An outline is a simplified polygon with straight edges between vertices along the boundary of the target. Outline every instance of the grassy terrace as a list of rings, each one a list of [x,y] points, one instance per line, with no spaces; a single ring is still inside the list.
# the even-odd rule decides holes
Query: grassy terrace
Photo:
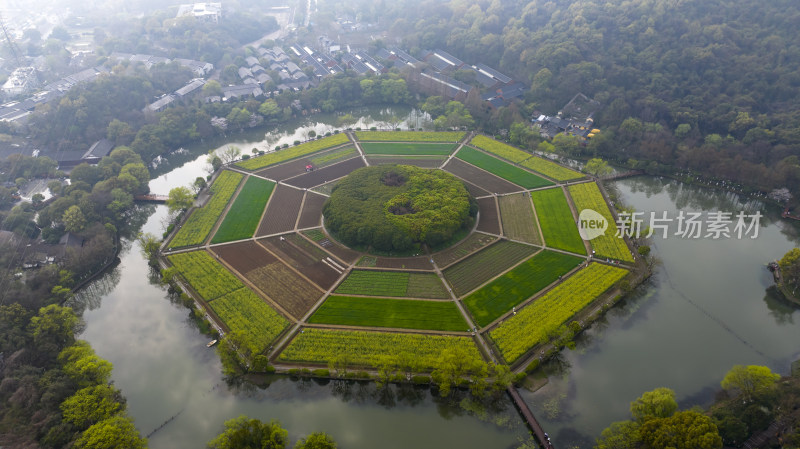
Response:
[[[243,161],[237,162],[236,165],[247,170],[256,170],[311,154],[319,151],[349,142],[347,135],[340,133],[332,136],[305,143],[292,147],[276,151],[260,156]]]
[[[470,143],[479,148],[542,174],[558,181],[565,181],[583,178],[585,175],[555,163],[531,154],[516,148],[497,141],[482,135],[476,135]]]
[[[289,322],[249,289],[237,278],[205,251],[195,251],[171,255],[168,259],[195,291],[207,301],[213,310],[230,330],[235,333],[240,343],[245,345],[254,353],[261,353],[279,335]]]
[[[405,131],[355,131],[356,138],[360,141],[407,142],[457,142],[464,138],[467,133],[461,132],[427,132]]]
[[[479,290],[464,298],[463,302],[480,326],[485,326],[555,281],[560,277],[579,265],[584,259],[577,257],[549,251],[543,251],[512,269]]]
[[[591,209],[601,214],[605,218],[608,223],[608,228],[604,234],[591,240],[590,242],[598,257],[602,257],[625,261],[629,262],[633,262],[633,258],[628,247],[623,239],[616,237],[617,229],[616,223],[610,210],[596,183],[593,182],[570,185],[568,189],[578,211],[585,209]]]
[[[267,202],[275,186],[273,182],[251,176],[247,180],[211,241],[211,243],[219,243],[252,237],[258,225]]]
[[[544,239],[547,246],[581,254],[586,254],[586,250],[577,228],[571,209],[561,188],[555,188],[531,192],[531,196],[536,209]]]
[[[379,327],[449,331],[466,331],[468,326],[453,302],[361,297],[337,296],[330,296],[325,302],[309,319],[309,323]]]
[[[223,170],[210,188],[212,194],[211,198],[203,208],[195,209],[169,244],[170,249],[202,244],[206,239],[233,195],[243,177],[241,173]]]
[[[274,339],[288,326],[289,322],[279,314],[269,305],[247,288],[241,288],[211,302],[210,306],[231,331],[238,343],[246,345],[252,354],[262,353]]]
[[[534,346],[548,341],[548,335],[556,331],[574,315],[611,287],[629,272],[624,269],[592,262],[588,267],[581,270],[506,320],[499,326],[490,332],[490,336],[497,345],[506,361],[512,363]]]
[[[350,366],[376,366],[389,354],[396,355],[405,354],[417,361],[421,370],[430,370],[437,365],[437,359],[444,349],[458,349],[467,355],[466,363],[483,361],[471,337],[464,337],[399,333],[338,330],[308,328],[303,330],[280,355],[278,360],[285,362],[299,362],[324,364],[330,361],[345,359]]]
[[[364,142],[361,146],[365,154],[370,155],[449,155],[457,146],[452,144],[430,143],[407,143],[385,142]]]
[[[439,298],[444,299],[449,297],[440,279],[434,273],[413,273],[389,271],[353,270],[348,276],[337,288],[335,292],[339,294],[352,295],[364,295],[425,298]]]
[[[241,281],[203,249],[198,251],[186,252],[167,256],[170,262],[197,293],[207,301],[211,301],[244,286]]]
[[[520,165],[542,174],[557,181],[567,181],[583,178],[586,176],[581,173],[547,160],[536,156],[533,156],[521,162]]]
[[[482,135],[476,135],[470,142],[470,144],[488,152],[494,154],[514,163],[518,163],[531,157],[531,154],[490,138]]]
[[[549,181],[523,169],[514,166],[485,153],[465,146],[457,153],[456,157],[475,166],[483,169],[526,189],[532,189],[553,184]]]
[[[443,273],[446,279],[452,286],[458,296],[464,295],[500,273],[533,254],[537,250],[530,246],[506,240],[501,240],[447,268]]]

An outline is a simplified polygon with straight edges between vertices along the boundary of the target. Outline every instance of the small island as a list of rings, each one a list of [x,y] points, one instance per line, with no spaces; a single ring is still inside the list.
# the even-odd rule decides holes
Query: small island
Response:
[[[407,165],[379,165],[358,169],[337,184],[323,209],[326,229],[350,247],[370,247],[380,251],[404,251],[424,243],[430,247],[434,247],[450,240],[458,230],[472,227],[478,208],[477,203],[472,199],[461,181],[454,176],[441,170],[430,170]]]

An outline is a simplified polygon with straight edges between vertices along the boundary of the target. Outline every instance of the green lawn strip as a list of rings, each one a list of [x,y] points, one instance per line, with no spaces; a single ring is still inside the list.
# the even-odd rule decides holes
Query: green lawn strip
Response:
[[[558,181],[566,181],[583,178],[586,176],[581,173],[565,167],[537,156],[533,156],[519,163],[520,165],[542,174]]]
[[[339,296],[330,296],[309,319],[309,323],[413,329],[449,331],[466,331],[468,327],[454,302],[361,297]]]
[[[495,157],[466,146],[461,148],[456,155],[456,157],[475,166],[479,167],[502,178],[527,189],[532,189],[552,185],[553,183],[530,172],[507,163]]]
[[[244,284],[213,257],[204,250],[195,251],[176,254],[168,256],[168,259],[195,291],[207,301],[211,301],[235,290],[242,288]]]
[[[417,361],[420,370],[429,371],[439,364],[439,356],[445,350],[455,350],[463,354],[465,364],[469,365],[482,359],[472,338],[463,336],[429,335],[420,334],[330,329],[306,328],[299,333],[277,359],[284,362],[317,363],[325,365],[328,361],[343,360],[350,366],[377,366],[389,355],[408,354]]]
[[[613,216],[599,188],[595,182],[589,182],[569,186],[568,189],[578,211],[586,209],[590,209],[601,214],[607,221],[608,227],[603,235],[598,236],[590,241],[593,249],[598,257],[603,257],[630,262],[634,262],[630,250],[623,239],[616,236],[617,232],[617,227]]]
[[[223,170],[210,188],[212,195],[205,207],[195,209],[169,244],[169,248],[177,248],[194,245],[198,245],[203,243],[211,231],[236,190],[243,177],[241,173]]]
[[[229,210],[211,241],[212,244],[244,239],[252,237],[259,223],[268,200],[275,186],[274,182],[252,176],[247,179],[245,184]]]
[[[309,158],[310,163],[315,167],[320,168],[352,157],[357,155],[357,149],[353,146],[349,146],[334,150]]]
[[[334,291],[339,294],[352,295],[362,295],[429,298],[436,299],[445,299],[449,297],[440,279],[434,273],[415,273],[388,271],[353,270],[348,276]]]
[[[373,143],[365,142],[361,146],[365,154],[369,155],[373,154],[384,155],[448,155],[452,153],[457,146],[453,144],[427,143],[395,143],[377,142]]]
[[[446,290],[442,281],[436,274],[430,273],[410,273],[406,296],[411,297],[419,298],[446,299],[450,297]]]
[[[409,277],[409,273],[405,272],[391,272],[364,270],[353,270],[341,284],[337,288],[335,292],[339,294],[349,294],[404,297],[406,294]]]
[[[586,250],[582,240],[567,200],[561,188],[555,188],[531,192],[531,196],[534,203],[542,232],[547,246],[581,254],[586,254]]]
[[[356,138],[360,141],[375,141],[402,142],[406,141],[411,142],[458,142],[467,134],[463,132],[427,132],[405,131],[355,131]]]
[[[506,361],[510,364],[536,345],[548,341],[548,336],[556,331],[578,312],[588,305],[626,275],[628,271],[624,269],[597,263],[592,263],[519,311],[488,334],[497,345]]]
[[[479,325],[485,326],[555,281],[562,275],[567,273],[581,263],[584,259],[578,257],[544,250],[465,298],[463,301]]]
[[[346,134],[342,133],[309,142],[300,144],[296,146],[279,150],[260,156],[243,161],[237,162],[236,165],[247,170],[256,170],[311,154],[322,150],[343,144],[348,142],[349,140]]]
[[[533,254],[537,250],[534,247],[506,240],[501,240],[462,260],[443,271],[444,276],[451,285],[457,296],[461,296],[476,288],[500,273]]]
[[[470,142],[471,145],[475,146],[512,162],[517,163],[529,158],[531,154],[503,143],[482,135],[476,135]]]
[[[252,354],[262,353],[268,346],[290,323],[263,300],[246,287],[242,287],[211,302],[210,306],[235,336],[237,343],[246,344]]]

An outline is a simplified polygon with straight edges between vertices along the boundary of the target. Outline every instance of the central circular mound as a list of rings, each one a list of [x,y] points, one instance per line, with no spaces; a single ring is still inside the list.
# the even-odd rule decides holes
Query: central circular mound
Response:
[[[358,247],[369,247],[381,251],[404,251],[423,243],[434,247],[450,240],[457,231],[472,226],[477,207],[461,181],[452,175],[440,170],[423,169],[407,165],[380,165],[361,168],[354,171],[335,186],[323,209],[326,228],[345,244]]]

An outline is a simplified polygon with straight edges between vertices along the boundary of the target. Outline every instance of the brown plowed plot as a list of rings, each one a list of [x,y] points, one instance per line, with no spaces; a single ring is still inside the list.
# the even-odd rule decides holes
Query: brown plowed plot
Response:
[[[541,245],[541,240],[537,221],[534,216],[531,198],[527,192],[517,194],[498,197],[504,235],[511,239],[518,240],[534,244]]]
[[[294,230],[303,197],[305,192],[294,188],[279,184],[273,193],[262,221],[255,236],[264,236]]]
[[[496,204],[495,197],[489,197],[476,200],[479,207],[479,220],[477,230],[484,232],[495,234],[500,234],[500,224]]]
[[[298,223],[298,228],[307,228],[316,227],[321,225],[322,209],[327,197],[308,191],[306,194],[302,209]]]
[[[273,237],[258,241],[285,263],[293,267],[299,272],[325,290],[331,288],[342,274],[343,270],[334,268],[322,261],[329,257],[325,252],[296,234],[290,234],[282,237]],[[341,268],[345,268],[340,263],[336,262]]]
[[[434,254],[433,259],[440,268],[444,268],[456,261],[482,248],[495,241],[497,237],[492,236],[480,233],[471,233],[468,237],[452,247]]]
[[[301,188],[310,188],[345,176],[357,168],[364,167],[365,163],[360,157],[356,157],[343,162],[315,170],[311,172],[286,180],[285,183]]]
[[[341,260],[349,264],[355,262],[361,254],[344,246],[332,240],[320,229],[307,230],[302,233],[323,248]]]
[[[444,167],[445,170],[491,193],[508,193],[520,191],[521,188],[505,180],[485,171],[471,165],[456,158],[452,158]]]
[[[463,183],[470,194],[474,197],[481,197],[491,195],[491,193],[475,185],[465,181]]]
[[[255,242],[249,241],[241,243],[213,248],[221,258],[276,303],[295,317],[299,318],[303,316],[323,294],[321,290],[295,272]]]
[[[282,164],[264,169],[255,173],[257,175],[278,181],[279,181],[305,173],[307,165],[311,164],[309,158],[303,158],[295,160]]]
[[[405,269],[432,270],[433,268],[427,256],[420,256],[418,257],[377,257],[375,263],[375,267],[380,268]]]
[[[371,165],[394,164],[403,165],[411,165],[423,168],[438,168],[445,161],[446,157],[410,157],[406,158],[400,157],[388,157],[368,156],[367,159]]]
[[[457,296],[462,296],[466,294],[530,256],[536,251],[535,247],[506,240],[502,240],[445,269],[443,274],[452,287]]]

